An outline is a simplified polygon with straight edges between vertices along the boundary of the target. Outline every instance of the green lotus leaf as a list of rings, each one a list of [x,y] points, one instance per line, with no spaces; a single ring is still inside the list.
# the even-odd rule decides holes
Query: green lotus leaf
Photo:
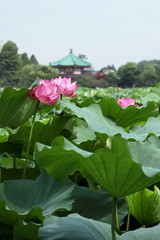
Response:
[[[92,130],[87,127],[86,127],[82,125],[75,127],[75,129],[77,133],[77,138],[73,141],[77,144],[81,144],[79,143],[85,142],[89,140],[91,140],[91,141],[95,139],[96,137],[96,136]]]
[[[37,240],[38,238],[38,230],[40,226],[40,224],[38,224],[31,222],[25,223],[27,222],[22,221],[18,221],[16,225],[14,226],[13,235],[15,240]]]
[[[43,227],[40,227],[39,232],[39,240],[52,240],[50,239],[58,240],[62,240],[66,239],[73,240],[104,240],[110,240],[112,239],[111,234],[111,225],[107,224],[90,219],[84,218],[77,214],[72,214],[66,217],[60,217],[48,216],[45,220],[43,224]],[[120,237],[116,234],[117,237],[116,240],[120,240]]]
[[[160,116],[156,117],[152,117],[147,120],[146,124],[142,126],[143,125],[136,125],[132,127],[129,131],[129,135],[130,133],[132,137],[133,136],[134,139],[142,141],[145,140],[150,133],[157,135],[155,136],[160,136]]]
[[[159,190],[155,185],[154,190],[154,191],[147,189],[146,188],[140,191],[135,193],[128,196],[127,199],[131,213],[142,225],[152,225],[160,221],[160,192]]]
[[[155,240],[159,240],[160,236],[160,226],[158,225],[150,228],[140,228],[134,231],[130,231],[126,233],[125,232],[122,236],[122,240],[151,240],[151,239]]]
[[[144,141],[150,133],[157,135],[155,136],[160,136],[160,120],[160,116],[155,118],[153,117],[149,118],[144,126],[140,125],[136,125],[131,128],[129,132],[130,133],[126,132],[124,128],[120,126],[117,126],[115,121],[114,118],[110,119],[110,113],[109,117],[105,117],[103,114],[101,107],[97,104],[93,104],[87,107],[80,108],[75,105],[74,103],[67,101],[61,101],[61,107],[65,110],[70,110],[71,114],[78,116],[79,118],[83,118],[86,122],[90,132],[91,129],[95,134],[96,132],[100,133],[104,133],[111,137],[112,136],[119,134],[124,138],[127,139],[133,139],[141,141]],[[122,125],[125,126],[125,118],[129,118],[127,117],[131,114],[128,113],[129,109],[132,114],[132,110],[135,110],[135,121],[131,119],[126,120],[128,121],[127,127],[129,124],[129,120],[131,125],[136,122],[140,122],[145,120],[151,115],[147,115],[147,111],[145,109],[145,115],[144,119],[142,116],[138,121],[137,117],[137,108],[134,106],[130,106],[126,109],[128,110],[123,109],[115,103],[117,107],[120,111],[125,112],[126,110],[126,115],[122,114],[123,116],[123,120]],[[153,111],[153,113],[157,114],[157,110]],[[116,120],[116,115],[115,118]]]
[[[25,216],[23,215],[19,215],[16,211],[12,210],[10,210],[8,209],[5,201],[1,200],[0,201],[0,222],[1,222],[8,225],[13,226],[18,222],[16,221],[23,220],[25,219]]]
[[[157,96],[159,95],[153,92],[151,92],[147,93],[144,97],[143,96],[141,100],[142,104],[145,104],[146,102],[150,102],[153,101],[157,103],[159,103],[160,99],[160,96]]]
[[[139,122],[144,122],[150,117],[157,117],[159,114],[159,110],[158,105],[154,102],[149,102],[141,107],[138,108],[134,106],[130,106],[126,108],[122,108],[117,102],[115,98],[111,98],[103,97],[100,101],[96,101],[92,98],[91,97],[84,101],[79,103],[78,101],[77,105],[81,108],[82,108],[90,106],[92,104],[99,104],[102,110],[104,116],[110,116],[114,118],[118,126],[127,127]]]
[[[159,171],[160,171],[160,166],[159,161],[160,157],[160,148],[149,142],[131,142],[129,143],[130,147],[130,150],[132,157],[133,160],[142,164],[142,168],[144,172],[147,176],[151,177]]]
[[[92,191],[89,189],[90,188],[77,186],[74,191],[74,198],[75,200],[73,204],[72,212],[77,213],[84,217],[91,218],[95,220],[99,220],[103,222],[111,224],[112,220],[112,209],[113,199],[111,195],[107,193],[104,189],[99,189],[96,191]],[[124,198],[119,198],[117,202],[118,207],[118,211],[119,223],[121,222],[122,223],[128,211],[128,207],[126,202]]]
[[[80,158],[84,156],[86,158],[92,154],[92,153],[89,152],[81,149],[77,147],[69,141],[63,137],[61,136],[62,137],[58,137],[53,140],[52,147],[48,146],[38,143],[35,144],[34,159],[36,160],[38,165],[40,169],[46,169],[49,175],[53,177],[59,181],[66,181],[69,175],[71,175],[76,172],[76,170],[80,169],[81,163]]]
[[[84,119],[87,123],[89,128],[94,132],[106,133],[110,136],[112,136],[119,133],[123,135],[127,138],[127,134],[128,135],[122,127],[116,125],[116,123],[110,119],[103,116],[103,114],[100,105],[96,104],[93,104],[88,107],[80,108],[78,107],[73,103],[66,100],[66,101],[61,102],[61,107],[65,109],[70,109],[70,110],[72,114]]]
[[[143,106],[138,108],[137,107],[132,105],[126,108],[122,108],[113,97],[109,99],[103,98],[99,103],[100,105],[104,116],[112,116],[115,120],[118,126],[127,127],[139,122],[144,122],[150,117],[157,117],[159,114],[159,109],[156,103],[150,102]]]
[[[10,225],[14,225],[18,220],[28,220],[39,218],[41,217],[41,213],[39,217],[40,210],[44,215],[52,214],[55,210],[65,208],[63,209],[71,210],[73,201],[72,194],[74,188],[74,184],[68,180],[66,183],[62,184],[56,181],[52,178],[47,175],[46,171],[42,171],[41,175],[34,181],[30,180],[7,180],[0,184],[0,221],[6,223]]]
[[[42,121],[36,121],[34,124],[32,139],[30,147],[30,153],[34,152],[33,151],[34,146],[35,142],[39,142],[47,145],[51,145],[52,140],[57,136],[61,135],[61,133],[65,125],[69,118],[67,117],[59,116],[53,116],[53,117],[49,119],[45,119]],[[29,136],[30,132],[30,124],[28,120],[28,122],[21,126],[16,133],[15,133],[11,135],[10,134],[9,141],[16,144],[22,144],[25,151],[27,149]]]
[[[156,148],[160,148],[160,141],[159,137],[153,136],[151,136],[148,138],[148,142],[155,146]]]
[[[77,106],[82,108],[83,107],[87,107],[91,105],[92,104],[98,103],[97,102],[94,97],[89,96],[88,98],[83,99],[83,102],[82,100],[80,101],[76,101],[76,104]],[[77,96],[78,98],[78,95]]]
[[[33,100],[29,97],[29,90],[25,88],[20,89],[20,90],[13,89],[12,87],[5,87],[0,98],[0,107],[1,111],[0,118],[0,126],[1,128],[5,127],[16,128],[21,125],[29,119],[34,113],[37,105],[37,101]]]
[[[8,131],[6,129],[2,128],[1,130],[0,128],[0,143],[7,142],[9,135]]]
[[[141,100],[142,100],[142,103],[146,103],[148,101],[153,101],[159,104],[160,100],[160,88],[158,84],[156,84],[156,87],[152,87],[148,93],[143,96]]]
[[[91,177],[95,182],[103,187],[108,193],[114,197],[124,197],[140,190],[153,184],[154,184],[160,180],[160,170],[158,167],[156,170],[154,166],[152,170],[152,158],[146,164],[148,164],[148,168],[146,168],[146,175],[144,171],[142,164],[133,160],[131,154],[129,145],[127,141],[119,136],[115,136],[110,139],[108,139],[106,148],[102,148],[97,150],[93,153],[83,150],[77,147],[66,139],[59,137],[54,140],[52,147],[48,147],[37,143],[34,156],[40,169],[46,169],[51,176],[59,180],[64,181],[66,180],[68,176],[72,174],[78,170],[82,173],[82,175],[88,179]],[[159,162],[159,158],[155,160]]]
[[[112,209],[113,199],[111,195],[107,193],[104,189],[98,189],[98,190],[94,192],[89,189],[89,188],[77,186],[74,191],[74,196],[75,200],[73,204],[72,212],[80,214],[82,216],[89,218],[95,219],[100,219],[112,214]],[[118,201],[118,209],[126,205],[124,198],[119,198]],[[125,213],[127,213],[127,206],[126,209]],[[124,218],[126,214],[124,214],[123,217]]]
[[[148,168],[147,174],[143,171],[142,164],[137,162],[133,161],[127,141],[120,137],[116,136],[109,140],[108,144],[108,148],[100,149],[98,150],[92,155],[87,160],[83,158],[82,161],[83,169],[99,184],[114,197],[123,197],[128,195],[132,192],[136,192],[136,189],[142,189],[146,186],[149,186],[159,181],[160,179],[160,169],[153,169],[150,162],[150,169]],[[150,159],[151,163],[153,161]]]

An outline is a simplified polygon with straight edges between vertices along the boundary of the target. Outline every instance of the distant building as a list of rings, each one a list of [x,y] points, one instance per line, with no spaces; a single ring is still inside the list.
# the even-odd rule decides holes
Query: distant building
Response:
[[[84,73],[86,72],[86,68],[91,68],[91,64],[89,62],[85,61],[82,59],[77,57],[73,54],[72,49],[71,49],[69,54],[65,57],[55,62],[51,62],[48,64],[52,67],[58,68],[61,76],[80,76]]]
[[[109,71],[105,69],[102,69],[96,73],[95,76],[96,79],[101,79],[107,77],[108,77]]]

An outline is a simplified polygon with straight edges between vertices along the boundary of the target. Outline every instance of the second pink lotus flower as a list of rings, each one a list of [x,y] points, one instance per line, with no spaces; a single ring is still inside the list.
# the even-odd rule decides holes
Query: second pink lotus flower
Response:
[[[121,107],[125,108],[131,105],[133,105],[137,107],[139,107],[139,105],[135,104],[135,99],[122,97],[121,100],[119,97],[117,102]]]
[[[38,100],[43,103],[45,103],[49,105],[51,105],[55,104],[58,99],[59,99],[61,95],[64,95],[68,97],[74,97],[77,95],[74,93],[78,86],[77,87],[76,82],[71,83],[71,78],[65,78],[59,77],[59,78],[48,80],[41,80],[39,81],[39,85],[30,90],[30,95],[32,99]]]
[[[55,83],[60,89],[61,87],[61,94],[62,94],[68,97],[72,97],[71,98],[76,96],[76,94],[74,93],[78,86],[76,84],[77,82],[76,81],[72,83],[71,82],[71,78],[66,78],[58,77],[60,78],[52,79],[51,78],[51,82],[54,84]]]

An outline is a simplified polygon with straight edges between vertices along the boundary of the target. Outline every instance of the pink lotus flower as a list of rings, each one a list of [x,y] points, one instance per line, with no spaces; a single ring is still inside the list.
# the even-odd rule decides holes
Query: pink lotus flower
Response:
[[[139,107],[139,105],[135,104],[135,99],[122,97],[121,100],[119,97],[117,102],[121,107],[125,108],[131,105],[133,105],[137,107]]]
[[[62,91],[60,87],[48,80],[40,80],[39,85],[30,90],[30,95],[32,99],[38,100],[43,103],[45,103],[49,105],[54,105],[60,96],[61,92]]]
[[[61,76],[55,79],[51,79],[51,82],[56,84],[59,88],[60,86],[61,91],[61,95],[62,94],[68,97],[72,97],[70,98],[77,96],[75,95],[78,95],[73,92],[77,89],[78,85],[76,85],[77,82],[76,81],[72,83],[71,82],[71,78],[62,78]]]
[[[58,99],[62,94],[68,97],[73,97],[77,95],[74,92],[77,88],[76,82],[71,83],[71,78],[65,78],[59,77],[59,78],[48,80],[41,80],[39,81],[39,85],[30,90],[30,97],[35,100],[39,100],[40,102],[45,103],[51,105],[55,104]]]

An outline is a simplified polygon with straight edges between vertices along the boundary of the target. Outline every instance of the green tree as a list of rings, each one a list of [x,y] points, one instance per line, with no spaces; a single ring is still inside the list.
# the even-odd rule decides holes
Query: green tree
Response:
[[[145,66],[148,65],[154,65],[156,69],[156,70],[160,71],[160,60],[157,60],[153,59],[155,60],[150,60],[148,61],[144,60],[139,62],[138,65],[138,69],[141,69],[139,70],[144,71]]]
[[[49,66],[34,64],[29,64],[24,66],[21,71],[21,79],[19,85],[21,87],[28,87],[37,79],[42,79],[49,80],[58,76],[59,74],[59,70],[51,67]]]
[[[108,69],[108,74],[106,80],[108,83],[108,87],[117,87],[119,79],[119,77],[118,77],[116,72],[114,70],[110,69]]]
[[[158,83],[160,81],[160,77],[157,71],[156,70],[156,66],[158,65],[154,64],[148,64],[144,66],[144,71],[140,74],[139,79],[139,86],[144,87],[155,86],[157,82]]]
[[[8,42],[4,44],[0,53],[0,78],[1,86],[9,85],[12,86],[16,86],[18,83],[20,79],[21,60],[20,59],[18,53],[18,49],[15,43],[11,41],[8,41]]]
[[[114,70],[112,71],[116,72],[116,69],[114,65],[113,64],[111,65],[107,65],[109,66],[102,68],[108,70]]]
[[[138,69],[142,72],[144,71],[144,67],[148,64],[148,61],[144,60],[142,61],[140,61],[137,65]]]
[[[33,54],[30,58],[29,62],[31,63],[29,64],[38,64],[38,62],[35,56]]]
[[[22,64],[23,66],[29,64],[30,63],[27,53],[23,53],[19,55],[22,62]]]
[[[122,66],[118,69],[118,75],[120,78],[118,84],[121,87],[125,87],[123,88],[129,87],[133,87],[137,85],[138,83],[138,77],[140,74],[141,73],[137,66],[137,64],[132,62],[130,62]]]

